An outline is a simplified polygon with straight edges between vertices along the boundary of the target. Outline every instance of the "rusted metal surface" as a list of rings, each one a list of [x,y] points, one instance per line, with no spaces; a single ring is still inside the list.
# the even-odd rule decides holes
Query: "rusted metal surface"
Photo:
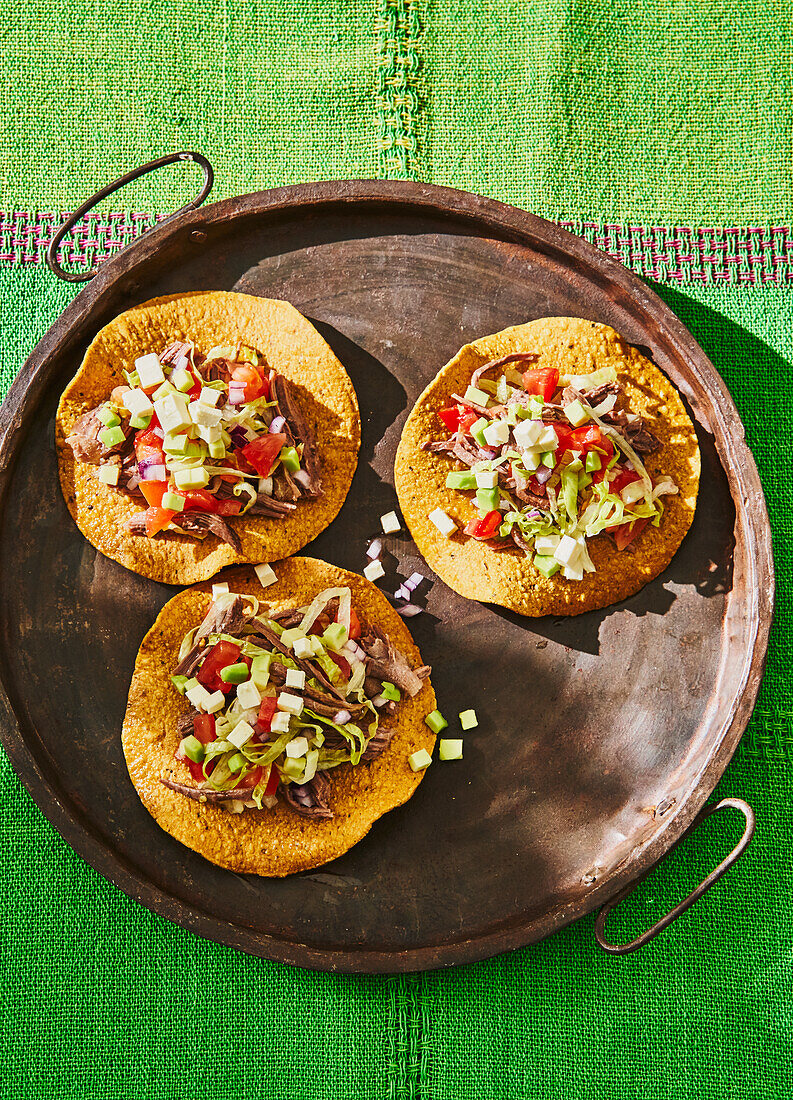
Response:
[[[162,225],[105,265],[37,346],[0,412],[0,657],[3,741],[21,778],[57,829],[94,867],[143,904],[199,933],[247,951],[305,966],[352,971],[404,971],[467,962],[539,939],[607,901],[655,864],[692,823],[726,766],[748,721],[761,676],[774,597],[770,537],[760,484],[735,407],[720,377],[679,321],[643,283],[594,248],[533,216],[478,197],[417,184],[356,181],[295,187],[228,200]],[[307,551],[360,572],[366,540],[396,503],[391,466],[401,427],[414,400],[439,367],[467,340],[534,317],[570,313],[609,323],[648,351],[684,394],[697,422],[703,461],[702,491],[694,526],[667,571],[630,601],[576,618],[529,620],[466,601],[437,581],[428,596],[428,613],[410,621],[445,713],[475,707],[481,726],[467,735],[463,764],[434,764],[412,801],[377,824],[363,842],[329,867],[279,882],[236,876],[215,868],[162,833],[141,806],[126,773],[118,735],[139,640],[173,590],[136,576],[94,552],[70,520],[57,485],[52,421],[59,394],[98,328],[122,309],[157,294],[214,287],[288,298],[316,324],[349,371],[358,392],[363,422],[361,461],[347,501],[337,520]],[[407,537],[389,540],[388,572],[427,571]]]

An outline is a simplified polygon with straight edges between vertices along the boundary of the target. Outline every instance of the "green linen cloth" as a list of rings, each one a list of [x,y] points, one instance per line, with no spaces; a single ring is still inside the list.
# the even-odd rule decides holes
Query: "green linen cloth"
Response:
[[[724,374],[737,403],[764,482],[775,540],[779,606],[763,687],[750,727],[716,794],[745,796],[758,811],[758,832],[746,856],[712,892],[654,944],[623,960],[606,957],[593,943],[591,917],[534,947],[459,970],[396,978],[359,978],[309,973],[251,958],[194,937],[128,900],[74,855],[47,824],[0,755],[0,996],[5,1044],[0,1095],[16,1098],[256,1100],[607,1100],[779,1098],[789,1096],[793,990],[793,885],[790,814],[793,714],[791,691],[791,412],[788,384],[793,357],[791,132],[791,12],[787,3],[625,0],[225,0],[202,6],[191,0],[36,0],[10,9],[0,33],[2,58],[0,188],[0,393],[74,292],[46,273],[40,251],[58,214],[133,165],[182,147],[209,154],[219,174],[215,197],[301,180],[366,176],[418,178],[493,195],[562,222],[619,256],[651,281]],[[738,822],[720,814],[651,877],[610,930],[625,939],[650,923],[700,879],[737,838]],[[136,211],[164,215],[193,193],[195,169],[170,169],[118,196],[82,237],[78,252],[133,231]]]

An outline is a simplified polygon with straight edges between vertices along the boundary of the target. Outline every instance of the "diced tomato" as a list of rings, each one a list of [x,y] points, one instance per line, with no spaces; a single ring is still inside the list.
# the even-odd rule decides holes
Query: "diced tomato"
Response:
[[[195,737],[204,744],[208,744],[216,739],[216,729],[215,716],[210,714],[198,714],[194,716],[193,723]]]
[[[620,525],[609,530],[613,537],[618,551],[622,551],[633,541],[640,535],[650,521],[650,519],[638,519],[630,523]]]
[[[262,727],[264,732],[271,732],[271,725],[273,717],[277,709],[277,701],[275,696],[265,696],[261,702],[257,722]]]
[[[204,783],[205,777],[203,770],[203,763],[197,763],[185,757],[184,761],[190,772],[192,777],[196,783]],[[206,769],[211,773],[212,768]]]
[[[220,689],[225,695],[232,690],[235,685],[222,681],[219,675],[220,670],[232,664],[239,663],[242,659],[240,647],[233,643],[221,640],[209,651],[196,675],[197,680],[211,693]]]
[[[528,370],[522,374],[523,385],[526,392],[530,394],[541,396],[544,401],[549,401],[558,386],[559,378],[559,371],[555,367],[542,369]]]
[[[557,450],[560,457],[565,451],[576,450],[580,450],[580,447],[575,445],[573,429],[568,425],[562,423],[554,422],[552,426],[558,438],[558,446]]]
[[[487,540],[494,537],[501,523],[502,515],[499,510],[492,510],[486,514],[483,518],[476,518],[470,521],[464,529],[464,533],[478,540]]]
[[[641,479],[639,474],[632,470],[626,468],[616,467],[616,475],[609,485],[609,492],[620,493],[625,486]]]
[[[142,481],[139,485],[140,490],[147,502],[151,507],[160,508],[163,496],[167,489],[167,481]]]
[[[599,426],[591,424],[575,429],[571,434],[572,445],[570,449],[586,453],[591,450],[597,450],[603,453],[610,459],[614,452],[613,444],[602,432]]]
[[[351,608],[350,613],[350,628],[348,636],[352,641],[361,637],[361,628],[358,616],[354,608]]]
[[[244,401],[250,401],[262,396],[266,396],[269,389],[269,383],[255,367],[249,364],[244,364],[234,368],[231,374],[231,381],[236,388],[241,387],[245,390],[243,396]]]
[[[468,434],[473,424],[476,423],[479,418],[478,414],[472,410],[467,410],[460,416],[459,429],[463,434]]]
[[[264,792],[264,796],[266,797],[274,795],[279,784],[280,776],[277,768],[274,764],[270,766],[270,772]]]
[[[546,484],[539,482],[535,476],[533,476],[529,479],[528,486],[530,491],[537,496],[543,496],[547,495],[547,491]]]
[[[263,774],[263,768],[260,766],[256,766],[240,780],[234,789],[253,789],[260,781]]]
[[[185,498],[184,511],[195,510],[217,514],[233,516],[239,514],[242,504],[241,500],[226,500],[220,499],[213,494],[203,489],[186,491],[182,494]]]
[[[167,527],[176,513],[173,511],[161,508],[153,505],[146,510],[146,522],[145,526],[146,534],[149,538],[152,538],[158,533]]]
[[[135,447],[146,447],[159,450],[162,450],[162,441],[156,433],[154,429],[159,426],[150,422],[149,426],[136,432],[135,439]]]
[[[438,411],[438,415],[450,433],[455,433],[459,430],[461,416],[465,407],[458,404]]]
[[[346,679],[350,678],[352,671],[349,662],[341,655],[331,650],[328,650],[328,655],[334,662],[340,670]]]
[[[250,442],[239,451],[245,459],[261,477],[268,477],[271,473],[280,454],[281,450],[286,445],[286,435],[282,433],[270,433]]]

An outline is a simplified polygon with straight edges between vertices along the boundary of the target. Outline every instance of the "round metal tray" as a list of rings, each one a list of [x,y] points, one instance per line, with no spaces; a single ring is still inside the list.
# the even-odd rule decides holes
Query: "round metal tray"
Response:
[[[774,599],[770,536],[761,487],[735,407],[721,378],[681,323],[639,279],[590,245],[527,213],[479,197],[419,184],[355,181],[298,186],[235,198],[170,219],[106,263],[33,351],[0,413],[0,661],[3,742],[19,775],[46,816],[84,858],[133,898],[197,933],[259,955],[311,967],[362,972],[412,970],[466,962],[535,941],[615,897],[656,863],[695,821],[734,751],[756,700]],[[465,600],[436,581],[428,596],[428,613],[410,621],[445,713],[475,707],[481,725],[466,737],[464,763],[432,766],[413,800],[377,823],[363,842],[329,866],[280,881],[233,875],[206,862],[161,832],[143,808],[128,778],[118,738],[134,659],[141,637],[173,590],[138,577],[98,554],[78,533],[60,496],[53,443],[53,417],[59,395],[96,331],[119,311],[158,294],[215,287],[289,299],[315,323],[353,377],[362,412],[363,444],[353,487],[338,519],[306,551],[360,572],[367,538],[379,531],[379,516],[395,507],[393,459],[403,420],[427,381],[468,340],[541,315],[577,315],[608,323],[646,351],[682,392],[697,424],[704,469],[694,527],[664,575],[618,606],[570,619],[526,619]],[[388,577],[426,569],[406,535],[388,540]]]

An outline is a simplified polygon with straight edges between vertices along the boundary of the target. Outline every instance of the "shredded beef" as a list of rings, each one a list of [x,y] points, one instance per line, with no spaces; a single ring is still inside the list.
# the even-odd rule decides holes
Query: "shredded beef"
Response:
[[[331,819],[334,815],[328,804],[331,786],[324,772],[317,772],[309,782],[301,785],[288,784],[282,788],[285,801],[289,807],[301,816],[318,820],[324,820]]]
[[[532,548],[523,538],[517,525],[513,525],[511,532],[512,539],[516,546],[528,554],[532,552]]]
[[[296,504],[283,500],[278,500],[274,497],[259,491],[256,501],[248,511],[248,514],[258,514],[273,517],[280,517],[286,515],[295,510]]]
[[[242,548],[239,537],[222,517],[216,514],[196,511],[178,513],[172,517],[171,523],[188,534],[199,531],[209,531],[234,549],[239,554]]]
[[[522,352],[507,355],[499,359],[484,364],[475,370],[472,375],[471,383],[475,388],[478,384],[479,380],[484,373],[497,368],[502,368],[513,363],[521,363],[526,365],[537,360],[540,356],[536,353]]]
[[[304,697],[309,708],[319,714],[332,718],[341,710],[348,710],[353,718],[361,716],[368,708],[363,704],[350,701],[343,702],[340,699],[306,685],[301,693]],[[279,687],[285,684],[287,668],[276,661],[272,661],[270,668],[270,680]]]
[[[421,444],[422,450],[434,453],[444,453],[453,454],[454,440],[442,440],[440,441],[426,441]]]
[[[99,465],[106,461],[110,456],[122,453],[126,448],[132,432],[128,419],[122,419],[120,426],[125,436],[123,441],[110,448],[106,447],[99,439],[99,434],[106,426],[98,419],[97,412],[101,405],[81,416],[75,424],[71,433],[66,440],[73,452],[76,460],[93,465]]]
[[[489,419],[493,419],[497,409],[495,408],[486,408],[470,400],[455,393],[453,393],[450,400],[474,411],[481,417]]]
[[[198,643],[209,635],[223,633],[237,635],[247,620],[242,597],[238,596],[225,607],[219,608],[216,601],[212,601],[208,613],[198,628],[194,637],[194,643]]]
[[[180,740],[194,732],[194,718],[200,713],[194,709],[183,715],[177,720],[176,729]],[[179,673],[177,665],[177,669],[173,675],[188,675],[188,673]]]
[[[314,677],[329,694],[340,701],[339,710],[346,706],[344,698],[337,690],[321,669],[315,662],[296,657],[293,652],[284,645],[277,634],[258,618],[251,623],[257,633],[252,635],[249,640],[254,644],[266,649],[274,649],[293,660],[297,666],[305,672],[310,677]]]
[[[281,413],[284,417],[295,439],[303,444],[302,464],[309,478],[309,484],[302,487],[303,493],[311,498],[321,495],[321,489],[316,460],[316,443],[312,433],[294,397],[291,385],[283,376],[276,374],[273,381],[273,392]]]
[[[360,644],[367,656],[367,671],[407,692],[411,697],[416,695],[421,689],[423,681],[410,667],[404,655],[396,649],[377,626],[372,626],[364,637],[360,639]]]
[[[297,501],[300,496],[300,490],[297,485],[286,470],[281,466],[273,476],[273,490],[272,499],[277,502],[287,502],[291,503]]]
[[[592,390],[587,391],[582,394],[590,406],[594,407],[601,403],[606,397],[611,395],[618,396],[621,394],[621,386],[616,382],[609,382],[601,385]]]
[[[189,786],[166,778],[160,778],[161,784],[195,801],[207,803],[216,803],[235,800],[244,802],[249,799],[250,794],[249,790],[216,791],[209,788],[201,788]]]
[[[395,730],[379,727],[375,734],[369,741],[361,757],[361,762],[368,763],[380,756],[388,746],[394,735]]]

